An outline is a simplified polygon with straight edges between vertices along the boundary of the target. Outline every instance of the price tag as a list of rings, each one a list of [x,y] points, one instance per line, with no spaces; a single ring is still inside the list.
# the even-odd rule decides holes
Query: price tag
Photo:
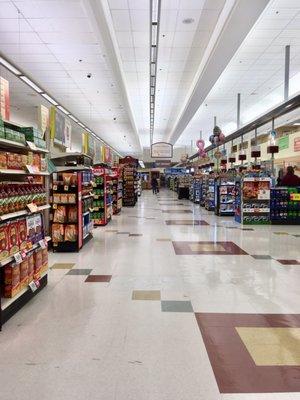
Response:
[[[18,253],[14,254],[14,256],[13,256],[17,264],[21,263],[22,261],[23,260],[21,255],[19,251]]]
[[[26,168],[29,173],[34,174],[39,172],[37,167],[32,165],[26,165]]]
[[[39,280],[35,280],[34,282],[36,286],[37,290],[40,286],[40,281]]]
[[[291,193],[290,196],[290,200],[293,201],[300,201],[300,193]]]
[[[24,249],[21,253],[21,256],[23,260],[26,258],[27,254],[25,250]]]
[[[53,209],[57,209],[57,204],[55,202],[53,205]]]
[[[28,241],[27,244],[27,248],[28,250],[32,249],[33,245],[32,246],[32,242]]]
[[[36,147],[35,143],[28,141],[26,142],[28,146],[31,150],[37,150],[37,147]]]
[[[89,211],[92,212],[95,210],[93,208],[89,208]]]
[[[55,183],[53,186],[53,190],[56,191],[58,187],[57,186]]]
[[[99,199],[99,196],[98,195],[94,195],[94,199]]]
[[[33,281],[29,283],[29,286],[33,293],[34,292],[38,289],[38,288],[35,281]]]
[[[41,241],[40,239],[39,244],[42,249],[46,249],[47,247],[47,245],[44,239],[42,240]]]
[[[64,185],[64,190],[67,191],[69,190],[69,186],[68,185]]]
[[[34,203],[30,203],[26,205],[28,206],[26,207],[30,210],[29,211],[33,213],[38,211],[38,206]]]

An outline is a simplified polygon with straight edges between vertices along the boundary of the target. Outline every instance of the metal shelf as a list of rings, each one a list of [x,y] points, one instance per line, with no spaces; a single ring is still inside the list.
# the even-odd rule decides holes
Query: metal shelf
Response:
[[[51,207],[50,204],[46,204],[48,205],[39,206],[36,212],[31,212],[27,210],[23,210],[11,213],[5,214],[0,216],[0,221],[4,221],[9,219],[18,217],[28,215],[42,211]]]

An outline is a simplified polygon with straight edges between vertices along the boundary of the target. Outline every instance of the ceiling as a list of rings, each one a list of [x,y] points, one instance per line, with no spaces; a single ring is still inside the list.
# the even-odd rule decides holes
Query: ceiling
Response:
[[[177,146],[189,146],[199,138],[201,129],[203,137],[206,141],[212,132],[214,115],[224,132],[228,134],[236,129],[236,93],[241,93],[242,105],[240,117],[243,125],[283,100],[284,46],[291,44],[291,65],[290,94],[300,91],[300,1],[294,0],[162,0],[158,57],[158,72],[156,98],[154,141],[170,141]],[[43,88],[61,104],[103,139],[123,154],[140,155],[143,147],[149,147],[149,33],[150,9],[149,0],[32,0],[14,1],[0,0],[0,52]],[[22,103],[22,96],[16,97],[14,101]]]

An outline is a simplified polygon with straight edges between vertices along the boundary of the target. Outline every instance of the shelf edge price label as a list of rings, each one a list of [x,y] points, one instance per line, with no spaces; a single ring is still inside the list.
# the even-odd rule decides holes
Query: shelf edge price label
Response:
[[[291,193],[290,196],[290,200],[293,201],[300,201],[300,193]]]
[[[26,142],[28,146],[31,150],[37,150],[37,148],[35,144],[35,143],[28,141],[26,141]]]
[[[55,203],[53,203],[53,209],[57,209],[57,204]]]
[[[35,166],[30,165],[26,165],[26,168],[29,173],[34,174],[38,172],[39,172]]]
[[[68,191],[69,190],[69,186],[68,185],[64,185],[64,191]]]
[[[29,203],[28,205],[27,203],[27,207],[31,213],[37,212],[38,210],[38,208],[36,204],[34,203]]]
[[[39,244],[42,249],[46,249],[47,247],[47,245],[44,239],[43,239],[39,241]]]
[[[55,183],[53,186],[53,190],[56,191],[58,187],[57,186]]]
[[[16,263],[18,264],[22,262],[22,260],[23,260],[20,252],[19,252],[15,254],[14,254],[13,258],[14,257]]]
[[[38,289],[38,288],[35,281],[31,281],[29,284],[29,286],[33,293],[34,292]]]

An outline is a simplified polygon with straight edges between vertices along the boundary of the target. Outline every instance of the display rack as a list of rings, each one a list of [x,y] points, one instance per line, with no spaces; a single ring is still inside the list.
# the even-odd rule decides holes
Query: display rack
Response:
[[[205,202],[207,193],[206,178],[207,177],[202,177],[200,181],[200,205],[201,207],[205,207]]]
[[[200,202],[201,188],[201,178],[199,177],[194,177],[193,180],[193,194],[192,201],[197,204],[201,203]]]
[[[94,179],[93,188],[92,218],[95,226],[104,226],[108,224],[111,220],[113,212],[113,177],[111,169],[107,167],[101,166],[94,166],[93,171]]]
[[[0,159],[1,179],[0,188],[1,192],[0,201],[0,235],[1,239],[0,264],[1,295],[0,300],[0,327],[30,300],[46,286],[48,269],[48,256],[45,212],[49,209],[48,198],[46,191],[46,179],[49,174],[47,170],[47,159],[43,156],[49,152],[43,148],[39,148],[25,136],[25,129],[29,131],[34,128],[22,128],[10,122],[4,122],[0,119]],[[43,147],[44,140],[40,138]]]
[[[52,239],[53,251],[58,252],[75,252],[80,250],[86,242],[92,238],[93,223],[91,219],[91,214],[90,210],[92,206],[93,197],[92,192],[92,173],[90,169],[86,169],[80,170],[81,166],[76,166],[76,170],[74,167],[68,168],[64,172],[65,167],[60,167],[60,172],[53,173],[51,186],[52,202],[52,211],[50,217],[52,224]]]
[[[119,168],[113,168],[112,175],[111,180],[112,178],[113,198],[113,215],[120,213],[122,207],[123,187],[123,182],[121,176],[121,172]]]
[[[134,165],[124,165],[122,172],[123,174],[123,206],[126,207],[134,207],[137,201],[137,193],[138,189],[137,184],[137,171]]]
[[[215,209],[215,181],[214,177],[206,177],[205,184],[206,188],[205,189],[206,194],[205,197],[205,209],[209,211],[214,211]]]
[[[271,189],[270,214],[271,224],[300,225],[300,187],[277,187]]]
[[[267,177],[245,177],[240,180],[237,180],[235,193],[236,197],[235,202],[235,221],[245,224],[270,224],[270,191],[271,179]]]
[[[218,177],[215,182],[215,214],[221,216],[235,216],[235,180],[231,177]]]

